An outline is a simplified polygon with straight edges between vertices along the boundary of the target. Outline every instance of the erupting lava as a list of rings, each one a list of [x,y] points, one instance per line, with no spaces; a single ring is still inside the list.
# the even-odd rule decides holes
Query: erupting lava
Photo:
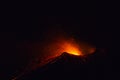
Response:
[[[83,54],[83,53],[79,44],[77,42],[76,43],[74,39],[70,39],[69,37],[69,39],[63,38],[56,38],[56,39],[45,45],[45,47],[43,49],[43,53],[47,53],[42,55],[44,55],[45,58],[46,56],[46,59],[53,57],[56,57],[60,55],[64,52],[66,52],[70,54],[78,56],[82,56]]]
[[[77,55],[77,56],[82,55],[82,53],[79,48],[76,44],[71,42],[72,43],[68,42],[64,42],[62,46],[63,46],[62,49],[63,47],[63,52],[66,52],[70,54]]]

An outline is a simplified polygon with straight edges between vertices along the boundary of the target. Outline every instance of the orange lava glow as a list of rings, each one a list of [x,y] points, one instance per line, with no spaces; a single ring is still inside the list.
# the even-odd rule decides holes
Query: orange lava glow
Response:
[[[47,57],[47,59],[53,57],[59,56],[60,55],[64,52],[66,52],[73,55],[79,56],[83,55],[83,53],[79,44],[77,42],[76,43],[74,39],[66,39],[60,38],[54,41],[49,44],[46,45],[48,46],[45,46],[44,50],[43,48],[43,53],[46,53],[45,57]]]
[[[82,53],[79,49],[79,47],[74,43],[70,42],[66,42],[64,43],[63,44],[63,52],[66,52],[73,55],[77,55],[78,56],[82,54]]]

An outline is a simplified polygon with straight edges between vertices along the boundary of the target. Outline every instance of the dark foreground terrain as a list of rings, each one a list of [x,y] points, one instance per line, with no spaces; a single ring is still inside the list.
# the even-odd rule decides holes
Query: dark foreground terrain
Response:
[[[87,56],[89,57],[83,58],[79,56],[75,56],[67,53],[63,53],[63,54],[55,58],[50,62],[44,66],[23,76],[18,79],[19,80],[103,80],[108,79],[109,72],[108,71],[108,62],[105,56],[101,55],[100,51],[96,51],[94,54]]]

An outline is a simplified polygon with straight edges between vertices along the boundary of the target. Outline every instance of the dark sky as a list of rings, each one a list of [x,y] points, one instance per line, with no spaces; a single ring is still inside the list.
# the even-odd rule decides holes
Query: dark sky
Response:
[[[40,39],[39,34],[41,37],[41,38],[45,36],[44,33],[47,31],[45,30],[50,30],[50,29],[57,32],[57,30],[61,30],[65,32],[70,35],[72,35],[78,38],[82,39],[86,41],[94,44],[100,46],[102,46],[102,44],[106,45],[107,44],[106,42],[107,38],[111,37],[109,35],[109,33],[105,25],[95,25],[97,24],[96,20],[96,16],[76,16],[72,15],[74,16],[27,16],[27,17],[25,16],[19,17],[15,23],[16,26],[19,26],[15,28],[18,28],[14,31],[16,34],[16,36],[18,41],[23,40],[38,40]],[[106,35],[107,37],[106,39]]]

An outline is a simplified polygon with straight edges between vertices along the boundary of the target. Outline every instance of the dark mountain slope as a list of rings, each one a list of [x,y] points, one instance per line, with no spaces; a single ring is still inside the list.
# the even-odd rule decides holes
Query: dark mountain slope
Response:
[[[67,53],[63,53],[63,54],[51,60],[49,63],[42,67],[37,69],[38,70],[33,71],[30,73],[19,78],[18,80],[98,80],[102,79],[103,80],[108,77],[105,76],[106,72],[105,68],[106,69],[105,65],[106,61],[105,57],[104,57],[100,55],[102,53],[98,52],[93,53],[95,54],[90,55],[86,58],[85,58],[78,56],[72,55]]]

